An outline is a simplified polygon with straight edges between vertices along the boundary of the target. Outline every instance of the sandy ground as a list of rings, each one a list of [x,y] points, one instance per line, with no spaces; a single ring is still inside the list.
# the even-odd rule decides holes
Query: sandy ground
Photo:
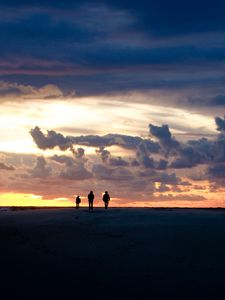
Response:
[[[18,299],[20,294],[24,298],[35,299],[54,298],[59,295],[63,299],[225,299],[225,210],[179,209],[110,209],[106,211],[99,208],[90,213],[83,208],[78,210],[72,209],[60,209],[10,210],[0,209],[0,239],[1,279],[0,293],[7,293],[2,299]]]

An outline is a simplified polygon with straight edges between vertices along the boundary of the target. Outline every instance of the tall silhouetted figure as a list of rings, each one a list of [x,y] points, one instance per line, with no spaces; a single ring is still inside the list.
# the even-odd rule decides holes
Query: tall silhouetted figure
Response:
[[[89,209],[90,210],[88,211],[93,210],[93,208],[94,196],[93,191],[89,191],[91,192],[88,194]]]
[[[107,209],[110,199],[110,197],[108,193],[108,191],[105,191],[104,195],[103,196],[103,200],[105,205],[105,209]]]
[[[76,209],[80,208],[79,207],[80,202],[81,204],[81,200],[79,196],[79,194],[76,198]]]

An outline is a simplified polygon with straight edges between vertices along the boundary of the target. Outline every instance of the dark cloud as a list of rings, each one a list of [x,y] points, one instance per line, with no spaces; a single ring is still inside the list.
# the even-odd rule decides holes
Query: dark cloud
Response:
[[[216,164],[214,165],[209,167],[208,170],[208,174],[210,178],[211,176],[211,179],[224,178],[225,178],[225,164]]]
[[[206,138],[202,138],[198,140],[191,140],[186,142],[188,143],[184,144],[181,144],[178,152],[177,153],[177,158],[171,162],[170,167],[179,169],[180,168],[191,168],[197,165],[201,164],[210,163],[214,158],[215,160],[215,142],[210,141]]]
[[[151,169],[145,169],[147,170],[140,171],[138,174],[139,177],[148,178],[148,180],[152,182],[156,182],[164,184],[177,185],[183,185],[183,183],[181,179],[174,173],[161,172]]]
[[[113,157],[109,159],[109,164],[112,166],[129,166],[129,162],[128,162],[120,157]]]
[[[155,182],[159,182],[165,184],[177,185],[182,183],[180,177],[179,179],[175,173],[170,173],[162,172],[164,173],[159,173],[152,178],[152,181]]]
[[[10,165],[6,165],[5,163],[0,162],[0,168],[1,170],[14,171],[15,170],[14,166]]]
[[[216,117],[215,118],[215,122],[217,126],[217,128],[216,128],[218,131],[225,132],[225,116],[224,118]]]
[[[156,167],[156,169],[161,170],[165,170],[166,169],[168,165],[168,161],[164,160],[165,159],[161,159],[157,162]]]
[[[78,159],[80,159],[84,157],[85,151],[83,148],[77,148],[75,151],[75,157]]]
[[[55,161],[61,164],[64,164],[68,166],[69,167],[74,165],[74,159],[70,157],[63,155],[55,155],[51,157],[50,158],[50,159]]]
[[[105,147],[101,147],[98,149],[96,149],[96,153],[99,154],[100,154],[100,156],[103,162],[107,162],[110,156],[110,152],[107,150],[103,148]]]
[[[52,149],[57,146],[62,150],[66,150],[71,147],[71,139],[67,137],[65,137],[61,134],[51,130],[47,132],[47,135],[44,135],[38,126],[33,129],[31,129],[30,133],[33,139],[39,148],[44,150],[48,149]]]
[[[225,95],[221,94],[217,94],[217,95],[204,96],[204,98],[202,97],[194,97],[189,96],[187,99],[187,104],[190,105],[198,107],[205,107],[206,105],[207,109],[209,107],[224,107],[225,105]]]
[[[97,135],[75,136],[70,136],[64,137],[61,133],[57,133],[51,130],[47,131],[47,135],[43,134],[39,127],[35,127],[34,129],[31,129],[30,133],[34,141],[40,149],[46,150],[47,149],[52,149],[57,146],[62,150],[66,150],[71,148],[72,144],[76,145],[80,145],[92,147],[96,147],[100,148],[100,152],[104,151],[104,147],[107,147],[115,145],[128,149],[135,149],[141,143],[146,143],[146,147],[151,150],[157,152],[159,146],[154,142],[149,140],[145,140],[140,137],[131,136],[119,134],[109,134],[102,136]]]
[[[174,169],[191,168],[200,165],[225,162],[225,136],[221,133],[213,139],[202,138],[185,142],[178,142],[172,135],[169,129],[168,125],[156,126],[150,123],[149,127],[151,136],[157,139],[159,142],[155,142],[150,139],[145,139],[144,138],[118,134],[109,134],[102,136],[97,135],[75,136],[70,136],[64,137],[61,133],[57,133],[54,131],[47,131],[46,135],[37,127],[36,127],[30,131],[33,138],[39,148],[44,149],[52,149],[57,146],[62,150],[70,149],[72,151],[76,158],[84,159],[84,148],[73,149],[74,145],[83,145],[91,147],[97,147],[96,153],[99,154],[103,162],[113,166],[136,166],[158,170],[164,170],[170,168]],[[104,147],[108,147],[116,145],[126,149],[132,149],[136,155],[136,157],[131,157],[129,161],[124,160],[122,157],[113,157],[109,151]],[[217,125],[221,132],[224,120],[217,116],[215,119]]]
[[[137,148],[136,157],[137,162],[141,165],[142,165],[146,168],[154,168],[154,159],[150,157],[150,150],[149,152],[148,148],[145,143],[140,143]]]
[[[197,86],[203,87],[216,84],[222,87],[224,80],[223,72],[225,59],[224,48],[225,23],[223,13],[225,7],[223,2],[219,0],[215,3],[190,0],[187,5],[178,1],[141,1],[69,1],[53,1],[47,0],[44,4],[36,1],[25,2],[1,1],[0,6],[0,33],[1,37],[0,54],[0,71],[2,80],[16,81],[25,84],[29,83],[39,87],[47,81],[59,86],[62,91],[76,88],[79,95],[96,94],[108,92],[162,88],[169,89],[174,89]],[[211,105],[224,105],[224,97],[217,96]],[[12,87],[11,92],[16,94],[22,92],[16,87]]]
[[[168,153],[173,150],[178,148],[179,146],[179,142],[175,140],[172,136],[170,131],[168,125],[156,126],[152,124],[149,124],[149,128],[151,136],[156,137],[162,147],[165,151],[167,153]]]

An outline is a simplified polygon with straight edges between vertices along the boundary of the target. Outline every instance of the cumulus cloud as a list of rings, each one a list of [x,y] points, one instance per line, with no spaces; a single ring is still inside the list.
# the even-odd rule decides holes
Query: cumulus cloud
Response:
[[[83,163],[77,163],[79,164],[75,164],[68,166],[67,166],[66,170],[61,172],[60,175],[60,177],[64,179],[75,180],[84,180],[89,179],[93,177],[93,174],[87,170]]]
[[[80,148],[77,148],[74,152],[76,158],[79,159],[83,158],[85,153],[85,150],[83,148],[79,147]]]
[[[30,173],[30,177],[35,178],[48,178],[46,177],[50,176],[51,172],[52,169],[48,166],[46,161],[44,157],[42,156],[38,157],[37,158],[36,163],[34,167],[35,168],[29,169],[28,170],[29,175]]]
[[[93,177],[92,173],[88,171],[85,165],[86,160],[83,160],[84,150],[83,148],[79,148],[75,151],[76,155],[75,159],[71,157],[69,157],[65,155],[55,155],[49,158],[61,164],[65,165],[65,168],[60,172],[59,176],[64,179],[77,180],[82,180],[89,179]]]
[[[221,132],[225,132],[225,115],[224,118],[221,118],[217,116],[216,118],[215,116],[215,122],[217,126],[217,127],[216,129]]]
[[[46,135],[43,134],[39,127],[36,126],[35,128],[30,130],[30,133],[35,143],[37,144],[38,148],[45,150],[48,149],[52,149],[57,146],[63,151],[68,150],[66,149],[70,148],[72,143],[70,138],[68,137],[64,137],[63,135],[52,130],[49,131],[48,130]]]
[[[100,155],[102,162],[115,166],[141,166],[145,168],[149,168],[159,170],[164,170],[169,168],[174,169],[191,168],[201,164],[208,164],[221,162],[225,162],[225,138],[224,134],[220,134],[213,139],[202,138],[195,140],[189,140],[185,142],[178,142],[172,135],[169,129],[168,125],[156,126],[150,123],[149,128],[151,136],[157,139],[159,142],[155,142],[150,139],[144,139],[140,137],[117,134],[109,134],[101,136],[97,135],[75,136],[64,136],[60,133],[51,130],[44,134],[39,127],[36,127],[30,131],[34,141],[40,149],[52,149],[57,146],[62,150],[70,149],[74,153],[75,157],[84,157],[84,148],[73,149],[74,145],[83,145],[91,147],[96,147],[96,153]],[[130,163],[121,157],[113,157],[106,148],[114,145],[119,146],[125,149],[133,149],[136,157],[131,157]],[[218,117],[215,120],[218,127],[222,130],[224,120]]]
[[[144,143],[140,143],[137,147],[136,155],[136,159],[139,164],[144,166],[146,168],[154,168],[154,159],[150,157],[150,152],[146,144]]]
[[[209,140],[205,138],[202,138],[198,140],[191,140],[186,142],[188,143],[184,144],[180,144],[179,150],[177,153],[177,158],[172,161],[170,165],[171,168],[177,168],[175,169],[184,168],[191,168],[199,164],[202,164],[211,162],[215,156],[215,147],[216,143]]]
[[[168,126],[169,125],[156,126],[152,124],[149,124],[149,128],[150,134],[151,136],[156,138],[159,142],[162,147],[165,151],[167,153],[168,153],[172,150],[177,148],[179,145],[178,141],[177,141],[173,138]]]
[[[103,162],[107,162],[110,156],[110,152],[107,150],[103,148],[105,147],[101,147],[98,149],[96,149],[96,153],[99,154],[100,154],[100,156]]]
[[[153,153],[157,153],[159,150],[159,146],[156,142],[149,140],[136,136],[131,136],[119,134],[109,134],[101,136],[97,135],[75,136],[68,136],[64,137],[61,133],[58,133],[52,130],[47,131],[47,134],[44,134],[38,126],[37,126],[29,131],[34,141],[39,148],[44,150],[48,149],[52,149],[57,146],[62,150],[66,150],[72,147],[72,145],[80,145],[100,148],[96,152],[101,154],[103,160],[107,160],[110,154],[107,150],[103,148],[115,145],[127,149],[136,149],[140,144],[144,144],[147,150]]]
[[[63,155],[55,155],[51,157],[50,158],[50,159],[55,161],[61,164],[64,164],[68,166],[69,167],[73,165],[74,163],[74,159],[70,157]]]
[[[214,139],[201,138],[196,140],[178,141],[172,136],[168,125],[156,126],[152,124],[149,125],[150,135],[157,140],[156,142],[151,139],[143,139],[142,137],[117,134],[96,135],[70,136],[65,136],[52,130],[48,131],[44,134],[39,127],[34,127],[30,132],[37,146],[42,149],[52,149],[56,147],[63,151],[68,149],[72,151],[73,156],[57,155],[53,155],[50,159],[62,165],[61,169],[58,172],[60,178],[79,181],[90,179],[101,181],[102,180],[124,186],[135,179],[137,182],[144,181],[145,185],[159,183],[159,187],[154,190],[163,193],[168,192],[168,184],[171,192],[181,192],[180,186],[186,187],[191,186],[191,183],[182,179],[183,170],[175,171],[178,169],[191,169],[201,165],[207,170],[204,175],[204,179],[213,180],[224,178],[225,150],[225,136],[222,131],[223,119],[219,118],[215,120],[218,127],[219,123],[221,133],[214,137]],[[115,156],[106,148],[112,146],[119,146],[125,149],[131,150],[131,157]],[[86,159],[84,148],[74,148],[78,145],[96,148],[96,154],[101,158],[101,163],[98,163],[99,158],[90,155],[90,161]],[[36,167],[33,172],[33,176],[38,173],[40,167]],[[194,175],[189,172],[186,177],[194,179]]]

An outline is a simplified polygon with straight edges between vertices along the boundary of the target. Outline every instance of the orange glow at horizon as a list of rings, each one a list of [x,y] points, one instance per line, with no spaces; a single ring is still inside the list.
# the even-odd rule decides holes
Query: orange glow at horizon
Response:
[[[209,207],[213,208],[220,207],[225,208],[225,200],[223,200],[225,195],[223,192],[223,197],[214,198],[210,199],[194,201],[180,200],[179,199],[173,200],[160,200],[160,196],[158,199],[141,200],[139,201],[119,198],[111,198],[110,205],[112,207],[166,207],[183,207],[196,208],[194,207],[205,208]],[[12,193],[4,193],[0,194],[0,206],[4,206],[8,207],[13,206],[24,207],[28,206],[41,207],[72,207],[76,205],[74,199],[64,198],[44,199],[42,196],[31,194],[16,193],[10,192]],[[87,207],[87,201],[86,197],[81,197],[82,201],[80,207]],[[103,200],[99,199],[93,204],[97,207],[103,207],[102,201]]]
[[[62,207],[66,207],[74,205],[73,201],[69,199],[65,198],[58,198],[50,200],[44,199],[43,200],[42,196],[31,194],[15,193],[11,192],[13,193],[6,193],[0,194],[0,206],[29,206],[58,207],[56,206]]]

